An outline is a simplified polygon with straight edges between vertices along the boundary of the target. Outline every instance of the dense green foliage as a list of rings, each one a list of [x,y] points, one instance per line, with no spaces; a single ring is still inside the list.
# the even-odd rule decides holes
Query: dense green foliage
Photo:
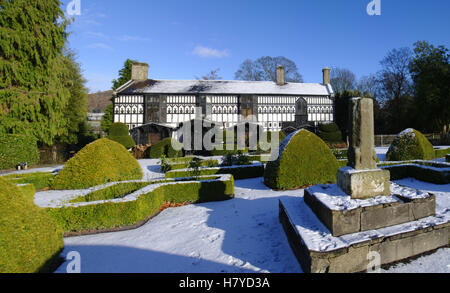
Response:
[[[2,177],[3,178],[8,181],[15,184],[29,184],[33,185],[36,190],[39,190],[44,188],[49,187],[51,182],[54,177],[54,174],[46,172],[35,172],[33,173],[24,173],[7,175]]]
[[[168,158],[173,158],[180,157],[183,155],[183,151],[181,150],[182,146],[182,144],[177,141],[170,138],[166,138],[151,147],[149,156],[153,159],[157,159],[164,155]],[[173,145],[177,146],[178,150],[174,149]]]
[[[128,182],[124,183],[118,183],[106,188],[94,191],[84,196],[75,199],[71,201],[71,203],[84,202],[91,202],[103,200],[109,200],[123,197],[147,186],[151,183],[149,182]]]
[[[50,145],[56,140],[75,144],[77,139],[78,125],[86,118],[87,98],[79,66],[74,60],[73,52],[65,51],[65,44],[67,37],[66,28],[68,23],[65,19],[59,0],[41,1],[17,0],[13,1],[0,1],[0,133],[9,133],[20,134],[35,137],[39,143]]]
[[[435,154],[434,158],[443,158],[448,154],[450,154],[450,148],[446,148],[442,149],[435,149]]]
[[[127,125],[123,123],[118,122],[113,124],[112,124],[109,130],[109,134],[107,138],[111,140],[115,141],[123,145],[126,149],[130,149],[137,145],[136,144],[134,140],[131,136],[130,136],[128,127]]]
[[[414,178],[421,181],[428,182],[436,184],[450,184],[450,172],[447,165],[434,162],[433,163],[425,164],[423,162],[411,161],[405,161],[403,162],[399,162],[396,164],[390,165],[384,164],[380,164],[379,167],[390,171],[391,180],[398,180],[406,178]],[[430,166],[434,168],[427,168],[427,166]]]
[[[65,70],[63,76],[63,83],[69,91],[69,96],[67,106],[64,110],[64,117],[66,120],[66,133],[56,138],[58,141],[70,144],[77,144],[84,139],[79,137],[86,134],[86,124],[88,105],[88,98],[87,89],[85,86],[86,80],[82,77],[81,66],[75,61],[75,54],[71,51],[66,51],[63,57],[64,66]]]
[[[432,145],[424,135],[418,131],[414,129],[407,129],[396,136],[389,149],[386,155],[386,161],[395,161],[418,160],[430,160],[435,157],[435,153],[434,149]]]
[[[140,165],[132,155],[119,143],[103,138],[88,145],[79,152],[65,164],[64,168],[59,173],[53,180],[51,184],[53,189],[83,189],[111,182],[141,179],[143,175]]]
[[[180,170],[175,170],[166,172],[165,177],[168,178],[179,178],[197,176],[201,176],[223,174],[232,174],[235,180],[254,178],[261,177],[264,175],[264,165],[248,165],[246,166],[239,166],[227,167],[203,168],[199,169],[198,174],[194,174],[192,170],[188,169]]]
[[[181,182],[177,184],[166,184],[162,183],[149,193],[141,195],[137,200],[118,202],[107,202],[99,204],[94,204],[75,207],[49,208],[46,210],[57,222],[62,227],[65,232],[73,232],[108,229],[126,226],[134,225],[151,217],[158,213],[161,207],[164,202],[170,202],[174,203],[220,201],[233,198],[234,194],[234,184],[232,176],[229,180],[212,180],[208,178],[207,180]]]
[[[53,219],[42,209],[34,205],[33,201],[22,193],[19,188],[0,177],[0,273],[23,273],[50,272],[54,270],[59,263],[59,255],[64,246],[61,229],[57,225]]]
[[[318,128],[319,128],[318,135],[320,138],[326,142],[331,143],[341,142],[343,141],[342,136],[342,134],[337,124],[335,123],[330,123],[326,124],[320,124]]]
[[[19,184],[21,185],[17,185],[18,189],[21,191],[25,198],[31,201],[35,200],[34,199],[34,196],[36,192],[36,191],[35,187],[31,184]]]
[[[293,189],[315,184],[336,182],[336,176],[338,169],[338,163],[336,158],[326,144],[318,137],[314,134],[306,130],[301,130],[288,136],[282,143],[285,147],[280,149],[280,154],[277,160],[268,162],[264,175],[264,182],[268,187],[279,190]]]
[[[104,132],[108,133],[109,131],[109,129],[113,123],[114,117],[114,109],[113,104],[111,104],[107,106],[104,112],[105,112],[105,114],[101,119],[101,128],[102,128]]]
[[[18,135],[4,134],[0,134],[0,169],[14,169],[20,163],[27,162],[29,167],[39,162],[40,157],[39,152],[36,140],[33,136]]]
[[[112,82],[113,84],[112,89],[115,90],[126,83],[131,80],[132,74],[132,64],[136,62],[135,60],[127,59],[124,63],[123,68],[119,70],[118,76],[119,75],[118,79],[114,79]]]
[[[414,51],[415,55],[410,64],[410,71],[414,82],[415,100],[416,107],[419,111],[421,119],[418,119],[421,129],[429,131],[440,131],[444,128],[447,136],[450,132],[450,53],[448,49],[442,46],[435,47],[427,42],[423,41],[414,44]]]

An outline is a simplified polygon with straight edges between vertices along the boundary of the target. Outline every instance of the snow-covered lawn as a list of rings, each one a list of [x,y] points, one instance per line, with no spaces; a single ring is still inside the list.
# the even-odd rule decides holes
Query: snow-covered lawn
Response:
[[[81,256],[81,271],[86,273],[97,272],[144,272],[155,273],[159,272],[198,273],[218,273],[222,272],[233,273],[258,272],[285,273],[298,273],[302,271],[288,243],[286,236],[278,219],[278,199],[285,197],[303,197],[303,190],[278,192],[272,191],[264,185],[262,178],[235,181],[236,198],[228,201],[192,205],[167,209],[143,226],[134,230],[69,238],[65,238],[65,248],[61,256],[65,257],[69,251],[78,251]],[[406,264],[399,265],[388,270],[388,272],[450,272],[450,249],[446,248]],[[442,203],[446,205],[450,196],[450,185],[437,185],[421,182],[414,179],[397,180],[398,184],[436,193],[442,199],[446,199]],[[162,175],[155,164],[159,160],[139,160],[148,177],[155,178]],[[66,262],[56,271],[62,273],[66,272]],[[385,150],[376,150],[379,154]]]

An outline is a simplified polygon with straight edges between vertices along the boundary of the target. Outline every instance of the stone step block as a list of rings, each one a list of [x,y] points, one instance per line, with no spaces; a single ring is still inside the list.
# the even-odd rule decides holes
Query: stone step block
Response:
[[[302,198],[290,198],[280,199],[279,208],[279,217],[291,247],[305,273],[350,273],[367,271],[371,258],[368,253],[378,253],[380,257],[380,265],[384,265],[420,255],[439,248],[448,246],[450,234],[450,213],[441,214],[423,219],[380,229],[344,235],[339,237],[333,236],[323,224],[308,207]]]
[[[392,182],[391,187],[394,195],[388,196],[381,196],[363,200],[353,199],[339,188],[337,185],[317,185],[305,190],[304,199],[306,203],[328,229],[333,236],[337,236],[387,227],[408,222],[417,220],[435,215],[436,205],[435,195],[422,192],[409,188],[401,187]]]

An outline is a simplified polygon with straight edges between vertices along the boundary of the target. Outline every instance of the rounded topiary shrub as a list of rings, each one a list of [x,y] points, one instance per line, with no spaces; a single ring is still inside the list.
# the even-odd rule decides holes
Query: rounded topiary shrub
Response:
[[[64,167],[52,181],[50,186],[54,189],[83,189],[111,182],[130,180],[137,180],[142,179],[143,174],[140,166],[136,159],[120,144],[106,138],[102,138],[86,146],[65,164]]]
[[[150,147],[150,158],[154,159],[159,158],[164,155],[168,158],[172,158],[181,157],[183,156],[182,148],[182,144],[179,142],[175,140],[170,138],[167,138]],[[172,146],[176,146],[176,150],[174,147]]]
[[[325,142],[332,143],[342,142],[342,134],[337,124],[335,123],[329,123],[325,124],[319,124],[318,129],[318,135],[321,139],[325,141]]]
[[[266,167],[264,175],[264,181],[267,186],[273,189],[281,190],[298,188],[320,183],[335,183],[338,169],[338,162],[328,146],[316,135],[306,130],[301,130],[288,135],[280,145],[279,156],[277,160],[269,162]]]
[[[32,199],[25,197],[18,187],[0,177],[0,273],[24,273],[51,272],[56,269],[60,262],[59,256],[64,246],[63,239],[63,233],[54,220],[49,216],[45,210],[35,206]]]
[[[112,124],[109,130],[109,134],[107,138],[111,140],[115,141],[123,145],[126,149],[130,149],[137,145],[136,144],[134,140],[131,136],[130,136],[128,127],[126,124],[118,122],[119,123],[116,123]]]
[[[434,148],[432,145],[424,135],[415,129],[410,128],[405,130],[398,134],[392,143],[386,155],[386,161],[395,161],[418,160],[430,160],[434,158],[435,154]]]
[[[5,134],[0,134],[0,169],[12,169],[16,168],[19,163],[28,163],[28,167],[39,162],[40,156],[39,150],[37,146],[37,142],[35,138],[30,136],[21,135]]]

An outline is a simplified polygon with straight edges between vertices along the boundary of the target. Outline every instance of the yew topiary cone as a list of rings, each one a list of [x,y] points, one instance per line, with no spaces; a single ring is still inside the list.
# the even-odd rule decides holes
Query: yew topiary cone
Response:
[[[316,184],[321,183],[336,183],[336,175],[339,168],[338,161],[324,141],[314,134],[306,130],[300,130],[289,135],[280,145],[280,150],[278,159],[267,164],[264,175],[264,181],[267,186],[273,189],[279,190],[294,189]]]
[[[142,179],[143,175],[141,167],[135,158],[120,144],[106,138],[103,138],[90,144],[85,147],[66,163],[64,167],[54,179],[51,183],[51,187],[58,190],[65,189],[83,189],[111,182]]]

